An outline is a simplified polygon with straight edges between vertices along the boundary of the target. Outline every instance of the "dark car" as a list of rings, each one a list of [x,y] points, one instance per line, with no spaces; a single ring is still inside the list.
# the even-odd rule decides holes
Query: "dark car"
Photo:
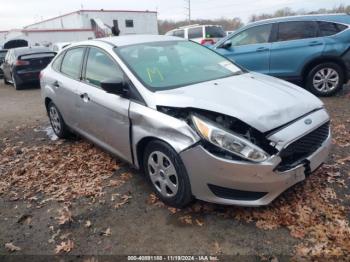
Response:
[[[3,63],[4,62],[7,51],[8,50],[0,50],[0,78],[3,78],[3,72],[1,66]]]
[[[39,77],[40,71],[46,67],[49,64],[56,54],[49,49],[44,47],[23,47],[21,48],[15,48],[8,51],[3,64],[2,67],[4,75],[4,80],[5,84],[12,83],[15,87],[17,91],[22,88],[24,84],[28,83],[39,82]]]

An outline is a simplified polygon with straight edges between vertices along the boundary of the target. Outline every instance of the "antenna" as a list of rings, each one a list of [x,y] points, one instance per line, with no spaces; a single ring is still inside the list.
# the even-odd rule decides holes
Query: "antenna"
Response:
[[[188,6],[184,8],[187,10],[188,10],[188,15],[187,13],[189,26],[191,23],[191,0],[185,0],[185,1],[187,5]]]

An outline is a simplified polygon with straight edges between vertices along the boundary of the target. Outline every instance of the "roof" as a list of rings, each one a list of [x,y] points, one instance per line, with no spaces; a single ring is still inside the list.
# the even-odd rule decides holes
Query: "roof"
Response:
[[[78,44],[95,42],[100,41],[107,42],[114,45],[118,47],[138,44],[154,42],[177,41],[186,41],[185,39],[171,36],[159,35],[123,35],[125,36],[121,36],[102,38],[96,39],[84,42],[76,43]]]
[[[117,12],[136,13],[153,13],[157,14],[157,12],[155,11],[150,11],[146,10],[146,11],[126,10],[103,10],[105,9],[95,10],[82,9],[80,10],[74,11],[69,13],[58,16],[44,20],[28,25],[23,28],[25,28],[43,23],[44,22],[51,21],[60,18],[65,17],[70,15],[75,14],[90,12]]]
[[[53,51],[48,48],[44,47],[22,47],[18,48],[15,48],[13,49],[16,55],[32,54],[37,53],[51,52]]]
[[[339,14],[325,14],[305,15],[300,15],[283,17],[267,19],[258,21],[257,22],[253,22],[247,25],[248,26],[253,26],[261,24],[277,22],[298,21],[302,20],[303,21],[308,21],[319,20],[332,22],[349,23],[350,23],[350,15],[342,13],[343,14],[337,13]]]

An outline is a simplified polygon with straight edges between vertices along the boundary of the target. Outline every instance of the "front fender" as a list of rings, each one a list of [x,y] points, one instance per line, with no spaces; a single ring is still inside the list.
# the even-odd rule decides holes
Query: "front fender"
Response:
[[[142,139],[152,137],[162,140],[170,145],[175,151],[179,153],[196,143],[201,139],[198,135],[185,121],[174,118],[156,110],[134,102],[131,102],[129,111],[129,115],[132,125],[131,133],[132,141],[132,147],[134,158],[134,163],[138,169],[139,167],[139,162],[137,158],[137,146]]]

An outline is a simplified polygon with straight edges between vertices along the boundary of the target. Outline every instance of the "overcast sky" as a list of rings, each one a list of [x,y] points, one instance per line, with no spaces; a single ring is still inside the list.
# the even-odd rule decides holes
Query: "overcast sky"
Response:
[[[160,19],[166,19],[181,20],[186,18],[186,0],[89,0],[0,0],[0,30],[4,30],[16,28],[21,28],[26,25],[45,19],[81,9],[109,9],[132,10],[148,10],[153,11],[158,10]],[[350,5],[350,0],[191,0],[192,6],[192,18],[216,18],[225,17],[229,18],[238,17],[242,18],[245,23],[252,14],[275,12],[275,10],[286,7],[290,7],[295,10],[303,9],[307,11],[316,10],[320,8],[331,8],[340,4]]]

